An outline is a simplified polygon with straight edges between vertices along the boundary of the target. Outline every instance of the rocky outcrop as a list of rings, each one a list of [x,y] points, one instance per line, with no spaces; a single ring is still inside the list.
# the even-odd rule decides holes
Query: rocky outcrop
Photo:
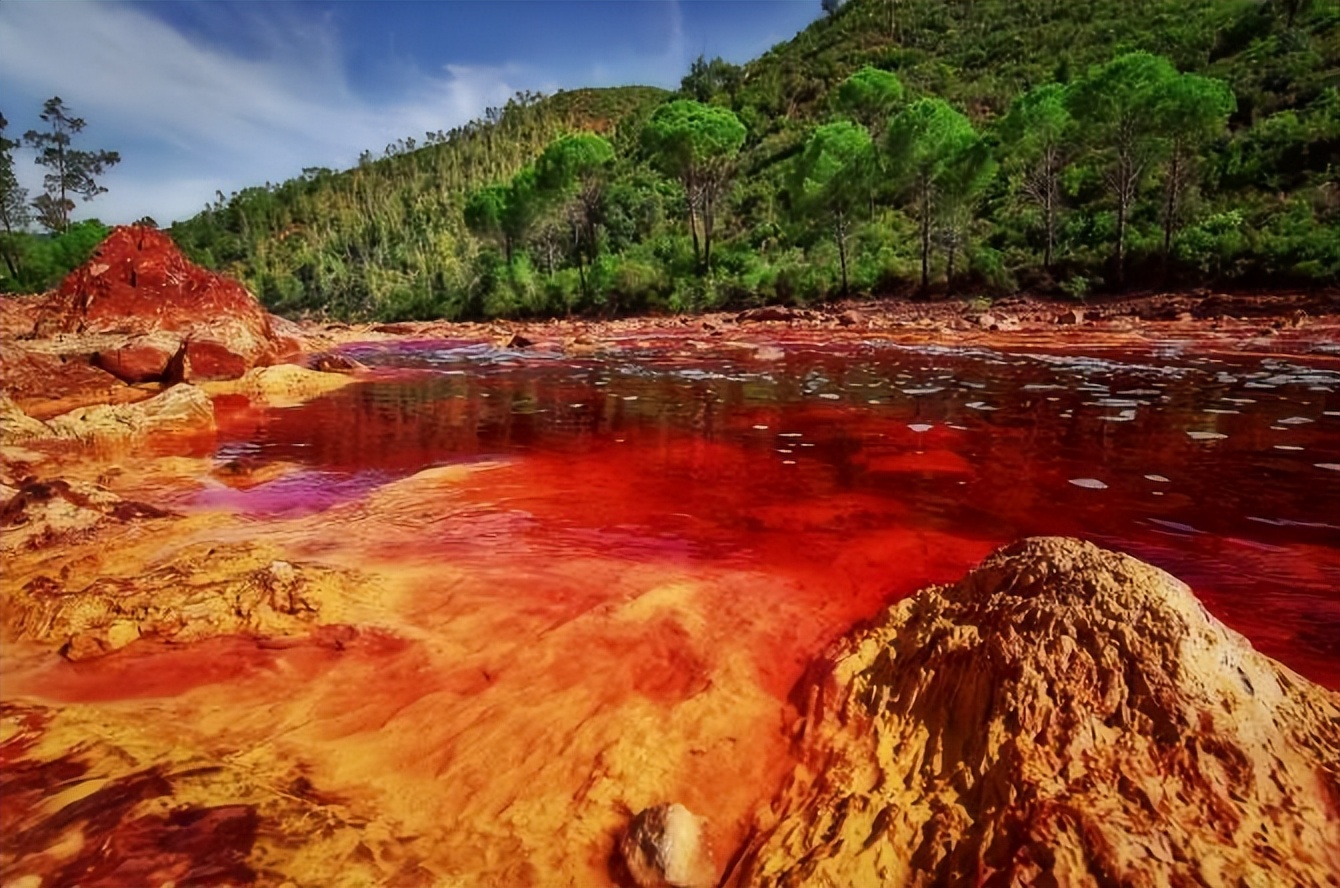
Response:
[[[166,378],[175,360],[184,360],[183,343],[177,334],[164,331],[155,332],[133,337],[119,346],[97,352],[93,357],[93,364],[125,382],[133,384],[161,380]]]
[[[323,372],[289,364],[253,369],[237,380],[204,384],[205,390],[213,394],[231,393],[244,395],[253,401],[263,402],[272,406],[293,406],[342,388],[356,381],[350,372]]]
[[[93,362],[126,381],[196,381],[238,377],[252,367],[268,364],[300,350],[300,343],[287,333],[277,333],[271,318],[241,283],[198,267],[184,257],[168,235],[151,227],[127,226],[115,228],[88,262],[68,275],[51,298],[37,326],[40,333],[120,334],[131,338],[97,351]]]
[[[283,560],[268,548],[249,544],[219,545],[199,544],[179,552],[172,559],[131,577],[100,577],[84,587],[70,588],[60,579],[42,574],[9,596],[3,609],[3,624],[9,637],[51,644],[69,659],[86,659],[108,653],[144,636],[174,642],[194,641],[218,635],[241,634],[269,637],[311,633],[327,604],[350,599],[359,582],[347,573],[318,565],[296,564]]]
[[[796,746],[802,764],[761,821],[733,879],[738,885],[1265,885],[1328,886],[1340,869],[1340,699],[1253,650],[1247,641],[1210,617],[1188,588],[1173,577],[1133,558],[1073,540],[1040,537],[1002,548],[956,586],[930,588],[895,605],[836,645],[798,686],[805,708]]]
[[[619,845],[621,859],[633,884],[640,888],[710,888],[716,883],[716,871],[702,827],[702,821],[680,803],[653,806],[640,812],[631,822]]]
[[[65,399],[64,411],[83,405],[108,402],[116,397],[116,390],[125,388],[121,380],[102,369],[90,365],[87,360],[29,350],[13,342],[0,342],[0,365],[4,366],[0,386],[15,401],[25,406],[60,399]]]
[[[80,408],[58,416],[46,423],[52,437],[75,439],[86,442],[130,439],[151,434],[182,433],[209,433],[215,429],[213,406],[208,395],[198,387],[181,383],[149,399],[132,404],[102,405]]]

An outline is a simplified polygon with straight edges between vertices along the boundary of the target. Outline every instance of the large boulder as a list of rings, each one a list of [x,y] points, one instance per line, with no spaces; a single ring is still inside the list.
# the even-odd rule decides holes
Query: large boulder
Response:
[[[796,738],[800,765],[760,824],[735,876],[739,885],[1243,885],[1334,886],[1340,858],[1340,699],[1264,656],[1208,614],[1183,582],[1136,559],[1075,540],[1040,537],[1004,547],[955,586],[929,588],[892,607],[836,645],[798,687],[806,711]]]
[[[267,364],[298,350],[299,344],[291,335],[276,333],[272,319],[250,292],[236,281],[194,265],[180,252],[168,235],[151,227],[125,226],[115,228],[87,263],[67,275],[49,302],[48,315],[38,327],[51,333],[110,334],[155,338],[133,340],[99,352],[96,363],[131,383],[164,377],[172,381],[193,381],[238,377],[252,367]],[[177,356],[184,346],[184,352],[173,366],[161,359]]]

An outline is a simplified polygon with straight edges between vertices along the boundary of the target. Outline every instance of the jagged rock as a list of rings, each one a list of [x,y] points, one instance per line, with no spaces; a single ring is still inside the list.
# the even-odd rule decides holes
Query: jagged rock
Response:
[[[93,364],[125,382],[133,384],[160,380],[164,379],[173,360],[182,349],[182,340],[178,335],[160,331],[134,337],[119,347],[94,354]]]
[[[847,310],[840,313],[836,319],[839,325],[844,326],[857,326],[862,325],[865,321],[864,316],[859,312],[855,310]]]
[[[53,434],[46,424],[28,415],[6,395],[0,393],[0,443],[9,444],[49,437]]]
[[[106,402],[114,389],[124,389],[123,382],[104,370],[91,365],[86,358],[72,358],[32,351],[13,342],[0,342],[0,364],[3,368],[3,389],[16,401],[31,410],[33,402],[62,398],[82,399],[84,403]]]
[[[1253,650],[1247,641],[1212,618],[1181,581],[1131,557],[1073,540],[1040,537],[1002,548],[956,586],[933,587],[899,603],[837,644],[797,687],[806,708],[796,744],[801,766],[760,823],[760,837],[745,850],[737,885],[1255,885],[1327,886],[1340,868],[1340,699]]]
[[[105,405],[80,408],[54,418],[45,424],[53,436],[88,441],[133,438],[141,435],[178,432],[205,432],[214,430],[214,411],[208,395],[198,387],[183,384],[175,386],[147,400],[131,404]]]
[[[150,505],[126,500],[95,484],[57,479],[44,481],[29,477],[7,496],[0,508],[0,550],[9,551],[48,545],[93,528],[108,520],[124,522],[139,518],[158,518],[167,516],[169,512]]]
[[[130,577],[101,577],[81,588],[68,588],[62,581],[42,574],[9,596],[0,613],[9,636],[56,645],[69,659],[85,659],[113,651],[142,636],[183,643],[223,634],[279,636],[309,633],[328,602],[350,596],[358,581],[346,573],[317,565],[297,565],[278,558],[267,548],[243,544],[217,546],[201,544],[183,550],[166,563]]]
[[[1081,308],[1072,308],[1062,313],[1056,317],[1056,323],[1060,325],[1078,325],[1083,323],[1085,318],[1085,311]]]
[[[217,329],[212,337],[191,338],[187,340],[179,357],[168,370],[166,380],[173,383],[182,382],[195,383],[207,381],[235,379],[246,373],[253,364],[244,347],[240,348],[236,343],[246,342],[246,338],[220,335]]]
[[[715,883],[716,871],[702,827],[702,820],[679,803],[660,805],[645,809],[635,816],[620,842],[620,855],[629,874],[638,888],[711,888]]]

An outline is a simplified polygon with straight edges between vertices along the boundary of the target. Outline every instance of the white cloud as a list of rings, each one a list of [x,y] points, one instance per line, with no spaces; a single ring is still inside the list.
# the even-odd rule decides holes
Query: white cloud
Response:
[[[421,75],[406,85],[400,100],[373,105],[358,96],[347,81],[338,33],[327,23],[268,21],[256,41],[259,50],[242,55],[194,41],[159,19],[134,7],[102,3],[13,2],[0,4],[0,73],[12,136],[38,124],[36,113],[47,96],[58,95],[90,125],[80,139],[83,146],[120,150],[123,162],[103,179],[110,192],[80,208],[80,216],[96,215],[110,222],[127,222],[148,214],[165,223],[196,213],[215,193],[293,177],[305,166],[349,167],[363,149],[379,150],[399,138],[457,126],[522,89],[552,89],[537,73],[518,66],[477,67],[451,65],[439,73]],[[37,193],[43,172],[21,153],[15,160],[24,184]]]

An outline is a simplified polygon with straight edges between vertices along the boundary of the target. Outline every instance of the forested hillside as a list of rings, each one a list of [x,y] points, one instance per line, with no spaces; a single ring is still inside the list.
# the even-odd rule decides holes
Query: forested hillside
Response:
[[[696,309],[770,301],[807,302],[840,294],[1057,292],[1074,296],[1129,287],[1198,286],[1271,288],[1336,284],[1340,269],[1340,4],[1327,0],[851,0],[742,69],[717,60],[695,63],[677,97],[649,88],[577,91],[544,98],[520,97],[486,119],[419,144],[410,139],[348,171],[310,170],[284,184],[247,189],[172,229],[192,258],[240,276],[276,311],[379,318],[460,317]]]

